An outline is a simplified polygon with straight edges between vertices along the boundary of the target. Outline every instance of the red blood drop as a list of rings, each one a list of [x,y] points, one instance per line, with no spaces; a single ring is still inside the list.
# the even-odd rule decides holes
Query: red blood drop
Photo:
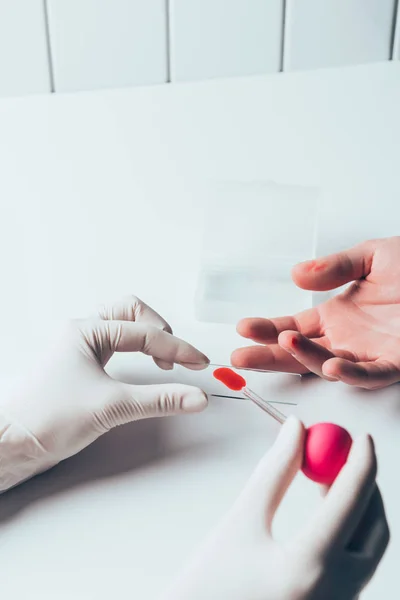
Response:
[[[315,272],[319,272],[325,269],[326,268],[328,263],[327,263],[323,261],[316,261],[316,263],[313,268],[314,273]]]
[[[296,336],[292,336],[292,338],[291,343],[293,347],[298,348],[300,344],[299,340]]]
[[[318,423],[308,428],[306,435],[305,450],[302,469],[304,474],[310,479],[321,484],[331,485],[346,462],[352,443],[352,439],[350,435],[344,428],[332,423]]]
[[[242,376],[235,372],[231,369],[226,367],[222,367],[214,370],[213,375],[217,380],[221,381],[224,385],[230,389],[235,391],[239,391],[243,389],[246,385],[246,380]]]

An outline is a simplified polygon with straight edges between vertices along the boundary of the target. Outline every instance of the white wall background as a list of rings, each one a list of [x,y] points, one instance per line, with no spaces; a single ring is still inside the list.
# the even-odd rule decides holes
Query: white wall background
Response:
[[[283,70],[298,70],[387,60],[400,58],[400,18],[398,0],[0,0],[0,96],[70,91],[154,84],[268,73]]]

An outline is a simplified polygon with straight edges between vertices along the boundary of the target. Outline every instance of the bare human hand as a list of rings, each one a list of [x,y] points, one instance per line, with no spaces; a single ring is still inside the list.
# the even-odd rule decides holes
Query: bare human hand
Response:
[[[318,306],[293,316],[287,316],[270,319],[262,318],[247,318],[239,322],[237,329],[242,336],[258,343],[260,345],[237,349],[232,355],[232,364],[237,367],[257,368],[305,374],[311,372],[331,381],[342,381],[348,384],[369,389],[381,388],[400,381],[400,237],[367,241],[343,252],[296,265],[292,272],[293,281],[302,289],[317,291],[331,290],[353,281],[352,285],[339,295]]]

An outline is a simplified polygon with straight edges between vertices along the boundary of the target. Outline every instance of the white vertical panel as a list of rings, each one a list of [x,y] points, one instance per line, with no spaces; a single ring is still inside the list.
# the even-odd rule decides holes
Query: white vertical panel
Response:
[[[398,2],[397,7],[397,11],[395,27],[394,32],[393,55],[393,59],[400,60],[400,2]]]
[[[280,71],[281,62],[283,0],[170,0],[171,80],[192,80]]]
[[[50,92],[50,79],[47,46],[44,6],[43,0],[0,0],[0,95],[16,95],[45,92]]]
[[[167,77],[167,46],[166,5],[165,0],[48,0],[48,13],[55,87],[56,91],[70,91],[166,82]]]
[[[391,54],[391,45],[395,0],[287,0],[284,57],[284,70],[291,70],[370,62],[389,59]]]

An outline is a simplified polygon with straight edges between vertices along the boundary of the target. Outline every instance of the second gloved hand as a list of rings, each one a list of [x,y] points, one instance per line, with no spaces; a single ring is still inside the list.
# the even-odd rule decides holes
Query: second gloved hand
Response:
[[[202,411],[207,405],[207,397],[200,389],[176,384],[160,385],[130,385],[114,380],[105,373],[104,368],[114,352],[141,352],[151,356],[161,368],[167,369],[178,363],[190,369],[202,369],[208,365],[208,358],[189,344],[173,336],[169,325],[153,310],[135,297],[131,296],[118,304],[103,307],[96,318],[72,322],[49,351],[46,360],[12,397],[0,401],[0,492],[7,489],[77,453],[113,427],[144,418]]]
[[[272,524],[277,509],[288,487],[301,465],[304,447],[305,431],[300,421],[291,416],[283,426],[277,441],[261,462],[233,507],[222,522],[168,593],[163,596],[164,600],[355,600],[373,575],[388,544],[389,532],[381,496],[375,481],[376,463],[374,448],[371,438],[363,436],[355,440],[348,461],[323,500],[320,507],[291,539],[284,543],[277,543],[272,534]]]

